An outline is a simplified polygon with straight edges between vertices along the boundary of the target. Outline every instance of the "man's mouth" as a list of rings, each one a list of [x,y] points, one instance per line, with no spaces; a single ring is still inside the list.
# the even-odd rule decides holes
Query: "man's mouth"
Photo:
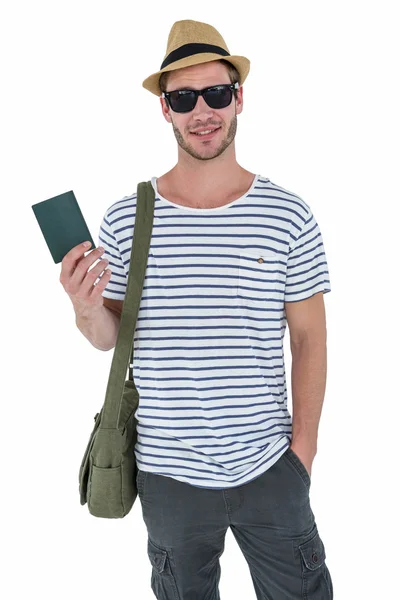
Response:
[[[191,132],[192,135],[195,135],[200,138],[208,139],[214,136],[216,133],[222,127],[217,127],[219,128],[209,128],[209,129],[196,132]]]

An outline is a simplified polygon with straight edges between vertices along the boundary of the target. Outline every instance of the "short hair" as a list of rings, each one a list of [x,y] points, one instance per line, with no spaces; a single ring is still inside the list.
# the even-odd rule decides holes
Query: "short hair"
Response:
[[[231,84],[238,82],[240,86],[240,75],[238,71],[234,65],[228,61],[224,59],[218,59],[218,61],[225,65],[227,69]],[[171,71],[166,71],[161,74],[159,81],[159,85],[162,92],[165,92],[167,87],[168,77]],[[234,93],[235,100],[237,98],[237,91],[235,88]]]

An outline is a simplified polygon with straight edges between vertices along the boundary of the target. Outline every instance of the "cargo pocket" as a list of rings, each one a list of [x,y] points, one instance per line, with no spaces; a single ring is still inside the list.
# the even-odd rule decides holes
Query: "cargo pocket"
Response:
[[[326,558],[324,545],[317,530],[315,535],[309,540],[299,546],[302,564],[302,575],[303,579],[302,586],[302,597],[306,600],[331,600],[332,596],[332,589],[328,582],[327,573],[327,568],[325,562]]]
[[[239,271],[237,291],[238,298],[255,305],[259,305],[267,300],[269,296],[273,294],[277,291],[279,276],[278,270],[279,266],[277,259],[276,253],[270,252],[260,251],[260,253],[248,253],[240,250],[239,265]]]
[[[148,537],[148,555],[152,566],[151,587],[158,600],[180,600],[175,579],[172,573],[167,550],[161,548],[156,545]]]

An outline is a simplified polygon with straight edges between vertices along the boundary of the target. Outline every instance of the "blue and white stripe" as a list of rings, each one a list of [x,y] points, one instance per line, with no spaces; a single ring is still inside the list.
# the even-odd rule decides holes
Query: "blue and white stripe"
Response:
[[[283,340],[286,328],[284,303],[306,299],[317,293],[330,291],[329,273],[320,229],[308,205],[298,196],[257,174],[248,193],[221,208],[203,209],[183,207],[158,195],[155,176],[151,180],[156,193],[153,230],[143,291],[134,338],[134,380],[140,396],[136,417],[138,421],[138,437],[135,454],[139,468],[200,487],[220,489],[242,485],[257,477],[275,463],[291,443],[291,416],[287,409],[287,395]],[[136,208],[136,192],[111,205],[105,214],[99,231],[99,243],[104,246],[112,274],[103,296],[123,301],[125,294]]]

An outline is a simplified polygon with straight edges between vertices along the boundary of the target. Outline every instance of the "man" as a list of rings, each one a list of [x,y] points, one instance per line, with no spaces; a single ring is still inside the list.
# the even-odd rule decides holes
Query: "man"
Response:
[[[208,24],[187,20],[173,24],[161,70],[144,80],[143,87],[160,97],[163,117],[171,124],[178,144],[178,163],[168,172],[152,181],[156,197],[150,251],[135,336],[133,374],[140,397],[135,454],[138,466],[137,488],[148,533],[148,552],[152,567],[151,587],[159,600],[219,600],[220,557],[223,552],[226,530],[230,527],[248,563],[258,600],[331,600],[333,591],[324,548],[310,504],[311,466],[317,450],[317,435],[326,381],[326,331],[323,295],[331,290],[321,232],[309,206],[295,194],[238,165],[235,155],[236,118],[243,110],[243,83],[250,69],[247,58],[230,55],[222,36]],[[129,268],[137,193],[112,204],[104,216],[99,236],[112,272],[103,271],[108,262],[101,261],[88,273],[88,267],[104,253],[98,249],[83,258],[84,248],[73,249],[63,261],[63,282],[74,304],[79,328],[95,347],[106,350],[115,346]],[[286,322],[291,330],[293,421],[288,411],[283,345]]]

